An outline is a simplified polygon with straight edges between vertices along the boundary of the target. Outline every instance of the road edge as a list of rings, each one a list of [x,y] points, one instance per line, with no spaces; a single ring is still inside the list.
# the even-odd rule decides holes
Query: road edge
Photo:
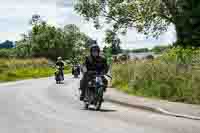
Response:
[[[137,104],[129,103],[125,101],[117,99],[111,96],[113,95],[111,93],[109,96],[107,95],[106,94],[104,98],[105,100],[106,101],[117,104],[124,106],[129,107],[140,109],[153,112],[161,114],[170,116],[183,118],[195,120],[200,120],[200,117],[194,116],[183,114],[179,114],[171,112],[159,107],[148,106],[146,105]]]

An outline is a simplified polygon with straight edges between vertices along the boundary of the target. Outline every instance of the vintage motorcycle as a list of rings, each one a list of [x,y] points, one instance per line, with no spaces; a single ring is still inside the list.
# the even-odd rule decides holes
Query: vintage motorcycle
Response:
[[[62,68],[58,66],[57,65],[55,72],[55,76],[56,84],[61,84],[62,82],[63,80],[64,82],[64,78],[62,72],[63,74],[63,68]]]
[[[103,79],[104,76],[107,76],[111,78],[111,77],[107,75],[103,75],[95,73],[92,77],[90,81],[88,82],[88,86],[85,91],[84,104],[85,109],[88,109],[90,105],[94,105],[95,109],[96,110],[100,110],[101,106],[103,102],[103,95],[105,91],[105,88],[108,87],[104,84]]]
[[[72,73],[73,76],[74,74],[74,78],[78,78],[80,74],[80,70],[79,66],[73,66]]]

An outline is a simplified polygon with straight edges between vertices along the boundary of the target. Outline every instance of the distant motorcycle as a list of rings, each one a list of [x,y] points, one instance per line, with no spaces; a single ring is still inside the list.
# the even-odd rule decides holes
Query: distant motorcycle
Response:
[[[62,72],[63,74],[63,68],[57,66],[56,68],[55,75],[56,84],[61,84],[62,82],[63,80],[64,82],[64,78]]]
[[[74,75],[74,78],[78,78],[80,74],[80,68],[78,66],[74,66],[72,70],[72,74]]]
[[[94,105],[95,109],[96,110],[100,110],[103,100],[103,96],[105,87],[106,87],[104,83],[103,82],[103,76],[105,75],[100,75],[96,73],[96,74],[93,75],[91,79],[88,83],[88,88],[86,88],[84,100],[84,105],[85,109],[88,109],[90,105]]]

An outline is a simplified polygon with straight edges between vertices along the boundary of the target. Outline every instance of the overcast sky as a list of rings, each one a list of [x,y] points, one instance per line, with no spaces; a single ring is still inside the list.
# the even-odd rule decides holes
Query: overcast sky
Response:
[[[97,39],[100,44],[102,44],[104,36],[104,30],[94,30],[92,23],[85,22],[80,16],[73,11],[73,0],[5,0],[1,1],[0,10],[0,41],[9,40],[15,41],[20,39],[20,34],[27,32],[30,27],[29,23],[28,23],[30,19],[33,14],[38,14],[50,24],[57,26],[63,26],[66,24],[75,24],[84,32],[95,39]],[[156,45],[165,45],[170,43],[174,41],[176,37],[175,36],[175,31],[172,25],[167,32],[161,36],[158,40],[154,39],[145,39],[145,36],[139,34],[133,29],[128,31],[127,35],[122,37],[122,43],[124,48],[137,48],[148,47],[150,48]]]

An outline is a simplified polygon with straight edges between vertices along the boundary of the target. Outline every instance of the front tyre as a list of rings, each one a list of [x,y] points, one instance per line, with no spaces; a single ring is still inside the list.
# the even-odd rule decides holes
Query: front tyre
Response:
[[[74,78],[78,78],[78,75],[74,75]]]
[[[98,111],[101,109],[102,101],[98,101],[95,107],[95,110]]]
[[[99,90],[97,98],[97,102],[95,106],[95,108],[97,111],[101,109],[101,107],[103,100],[103,88],[99,89]]]

